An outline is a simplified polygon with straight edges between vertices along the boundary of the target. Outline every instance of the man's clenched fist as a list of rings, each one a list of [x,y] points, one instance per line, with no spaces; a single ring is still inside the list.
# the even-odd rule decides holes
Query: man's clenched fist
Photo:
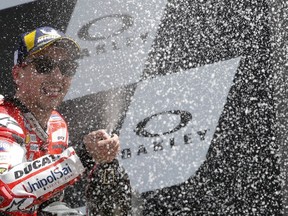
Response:
[[[108,163],[113,161],[116,157],[120,149],[120,145],[119,138],[115,133],[111,137],[105,130],[101,129],[103,130],[99,130],[88,133],[90,134],[85,135],[83,141],[86,147],[86,148],[94,160],[99,163],[104,163],[104,162]]]

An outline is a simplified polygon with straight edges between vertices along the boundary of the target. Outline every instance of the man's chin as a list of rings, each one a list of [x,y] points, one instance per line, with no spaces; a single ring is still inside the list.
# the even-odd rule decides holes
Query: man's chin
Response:
[[[58,99],[60,98],[54,98],[56,99],[51,98],[50,99],[45,101],[45,103],[42,103],[42,109],[49,111],[54,109],[57,108],[61,103],[63,101]]]

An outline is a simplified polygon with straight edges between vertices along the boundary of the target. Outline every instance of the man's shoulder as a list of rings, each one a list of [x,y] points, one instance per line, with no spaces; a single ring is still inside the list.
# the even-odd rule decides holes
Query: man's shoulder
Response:
[[[7,132],[15,134],[19,134],[19,135],[23,134],[23,130],[21,126],[23,123],[23,118],[20,111],[17,107],[17,106],[12,103],[13,102],[7,101],[3,98],[5,97],[1,97],[0,100],[0,131],[3,133],[1,134],[2,136],[5,131]],[[5,137],[7,135],[6,133]]]
[[[10,101],[5,99],[1,94],[0,97],[0,113],[11,115],[14,113],[14,114],[18,114],[19,112],[19,111],[16,106],[17,105],[15,105],[11,102]]]
[[[0,106],[3,102],[4,104],[4,96],[0,94]]]

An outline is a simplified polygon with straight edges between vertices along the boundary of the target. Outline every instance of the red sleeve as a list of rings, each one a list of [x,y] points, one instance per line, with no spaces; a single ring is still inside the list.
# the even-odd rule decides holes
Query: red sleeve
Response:
[[[15,120],[12,116],[7,113],[9,113],[6,107],[0,106],[0,174],[4,173],[6,171],[17,164],[23,162],[23,161],[25,157],[25,148],[21,147],[24,142],[24,133],[18,121]]]

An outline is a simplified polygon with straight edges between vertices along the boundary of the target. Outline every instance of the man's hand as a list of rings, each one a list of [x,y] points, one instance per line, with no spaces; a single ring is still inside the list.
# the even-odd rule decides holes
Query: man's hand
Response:
[[[103,163],[107,162],[108,163],[113,161],[116,157],[120,149],[120,145],[119,138],[116,134],[112,134],[111,138],[105,130],[98,130],[96,131],[91,132],[87,135],[85,135],[83,141],[87,149],[94,160],[99,163]]]

